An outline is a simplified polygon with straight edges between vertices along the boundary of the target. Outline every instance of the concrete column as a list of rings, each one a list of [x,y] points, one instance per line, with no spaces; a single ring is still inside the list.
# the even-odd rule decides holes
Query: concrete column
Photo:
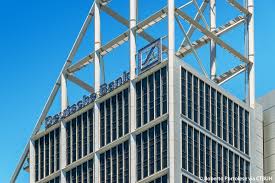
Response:
[[[169,160],[169,182],[173,183],[180,182],[180,169],[178,166],[179,162],[179,158],[177,155],[177,148],[178,150],[177,143],[178,139],[177,138],[177,131],[178,131],[176,123],[178,123],[179,122],[175,120],[177,114],[175,111],[175,84],[175,54],[174,56],[175,50],[175,4],[174,0],[167,0],[168,6],[168,96],[169,120],[168,118],[169,132],[169,138],[168,142],[169,146],[169,156],[168,154]],[[180,75],[177,76],[180,77]]]
[[[97,51],[101,46],[101,34],[100,29],[101,31],[100,20],[100,2],[101,1],[97,0],[95,1],[94,14],[94,21],[95,19],[94,28],[94,34],[95,38],[94,43],[95,53],[94,64],[95,68],[94,75],[94,84],[95,92],[99,92],[100,88],[100,72],[101,74],[100,65],[100,55]],[[99,104],[96,102],[94,106],[94,151],[97,151],[100,147],[100,131],[99,126],[100,121],[99,110]],[[97,152],[94,157],[94,182],[100,182],[100,166],[99,155]]]
[[[255,51],[254,44],[254,0],[248,0],[247,7],[248,10],[251,14],[251,16],[249,16],[247,21],[248,37],[248,59],[249,59],[251,63],[249,66],[248,72],[249,86],[249,91],[248,89],[249,95],[249,101],[250,107],[255,108],[255,78],[254,57],[254,49]]]
[[[35,150],[34,141],[30,140],[29,145],[29,161],[30,177],[30,183],[35,183]]]
[[[135,70],[136,68],[136,33],[134,29],[132,29],[136,26],[137,22],[137,0],[130,0],[130,20],[129,24],[130,30],[130,132],[134,132],[136,125],[136,104],[135,106],[136,100],[136,95],[135,84],[134,80],[136,76]],[[131,183],[135,183],[136,181],[136,143],[135,138],[136,138],[134,134],[131,134],[130,139],[130,181]]]
[[[212,80],[216,78],[216,43],[211,38],[210,45],[210,75]],[[216,0],[210,0],[210,31],[214,31],[216,28]]]
[[[66,164],[66,131],[64,122],[62,120],[60,130],[60,171],[61,169],[60,182],[62,183],[66,183],[65,171],[64,173],[63,169],[65,168]],[[67,84],[66,77],[63,72],[61,76],[61,110],[62,112],[67,108],[68,104],[67,88]]]

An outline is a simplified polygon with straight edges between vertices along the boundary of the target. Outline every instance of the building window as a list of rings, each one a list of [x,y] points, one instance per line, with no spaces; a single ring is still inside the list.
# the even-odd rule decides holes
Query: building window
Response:
[[[117,152],[118,156],[117,158],[118,160],[118,181],[119,183],[123,183],[123,144],[119,144],[118,147],[118,154]]]
[[[147,87],[147,78],[144,78],[142,81],[142,95],[143,111],[143,124],[146,124],[148,121],[148,102]]]
[[[223,148],[223,176],[226,177],[228,176],[228,149],[227,148]]]
[[[242,158],[240,158],[240,177],[243,178],[244,178],[244,159]],[[244,182],[242,181],[241,181],[242,183]]]
[[[148,77],[149,85],[148,83],[149,87],[149,119],[150,121],[154,119],[154,75],[152,74]]]
[[[210,164],[211,162],[211,158],[210,160],[211,156],[210,150],[211,146],[210,148],[211,139],[210,138],[206,136],[206,176],[209,177],[211,176],[211,171],[210,173],[211,168],[211,164]]]
[[[163,121],[161,125],[162,125],[162,168],[166,168],[167,166],[168,161],[167,157],[168,153],[168,130],[167,130],[168,128],[167,121]]]
[[[154,157],[155,152],[154,151],[154,127],[153,127],[149,129],[149,173],[150,175],[154,173],[154,165],[155,167],[154,160],[155,162]]]
[[[204,97],[205,99],[204,94],[204,82],[200,80],[200,85],[199,89],[200,87],[199,91],[200,90],[199,94],[200,96],[199,101],[200,99],[200,124],[203,128],[204,126],[204,111],[205,113],[204,108]]]
[[[187,170],[187,124],[184,122],[182,122],[182,168],[186,170]]]
[[[88,111],[89,123],[89,151],[90,153],[93,152],[93,109],[91,109]]]
[[[117,122],[116,123],[117,119],[117,113],[116,100],[116,96],[114,96],[110,99],[112,99],[112,139],[113,141],[116,140],[117,136],[117,128],[116,130],[117,126],[116,128]]]
[[[239,177],[239,156],[235,154],[235,166],[234,171],[235,169],[235,175],[233,176],[238,177]],[[234,182],[238,182],[240,181],[236,181]]]
[[[137,82],[136,85],[136,106],[137,104],[136,109],[136,116],[137,120],[136,118],[137,124],[137,128],[141,126],[141,82]]]
[[[245,111],[245,152],[248,156],[249,154],[249,112]]]
[[[93,160],[89,160],[88,163],[89,179],[89,183],[93,183]]]
[[[78,141],[77,139],[78,153],[78,158],[79,160],[82,156],[82,117],[80,114],[77,118],[77,135]]]
[[[190,119],[192,119],[192,74],[189,72],[188,71],[187,78],[187,84],[188,100],[188,106],[187,111],[189,120]]]
[[[205,135],[202,133],[200,133],[200,177],[205,177]]]
[[[83,163],[82,169],[83,173],[83,183],[87,183],[88,182],[88,178],[87,174],[88,176],[87,171],[87,162]]]
[[[160,124],[159,124],[157,125],[156,125],[155,129],[155,133],[156,143],[155,141],[156,147],[156,169],[157,171],[161,170],[161,137],[160,128]]]
[[[142,155],[141,140],[141,134],[137,135],[136,137],[137,153],[137,180],[140,180],[142,177],[142,170],[141,165],[142,167]]]
[[[229,142],[232,146],[233,144],[233,124],[232,109],[233,105],[232,107],[232,102],[229,98],[228,103],[228,124],[229,138]]]
[[[40,179],[44,178],[44,137],[41,137],[40,140]]]
[[[222,128],[221,113],[221,93],[217,92],[217,133],[218,137],[222,138],[221,137],[222,132]]]
[[[242,107],[239,107],[239,143],[240,149],[243,153],[244,151],[244,134],[243,129],[244,131],[244,126],[243,117],[244,117],[243,113],[244,111]]]
[[[50,134],[50,145],[51,153],[50,157],[51,161],[50,169],[51,169],[50,171],[52,174],[55,170],[54,169],[54,164],[55,150],[54,151],[55,147],[54,149],[55,143],[54,145],[55,141],[54,136],[54,131],[51,131]]]
[[[238,148],[238,105],[234,103],[234,147]]]
[[[60,128],[58,128],[55,130],[56,142],[56,170],[59,170],[60,166]]]
[[[105,144],[105,115],[104,102],[100,104],[100,145],[102,148]]]
[[[222,167],[223,169],[222,164],[222,147],[219,143],[218,145],[218,177],[222,177]],[[219,183],[221,183],[221,180],[218,180]]]
[[[156,117],[159,117],[161,115],[161,111],[160,102],[161,102],[160,97],[161,92],[160,85],[160,71],[156,71],[158,72],[155,72],[155,88],[156,86],[155,93],[156,97],[155,102],[156,113]]]
[[[210,131],[210,87],[207,83],[205,86],[205,101],[206,117],[206,125],[205,123],[206,129]]]
[[[117,95],[118,105],[118,137],[121,137],[123,134],[123,113],[122,98],[122,92],[121,92]]]
[[[146,131],[142,133],[142,137],[143,151],[143,178],[147,177],[148,175],[148,131]]]
[[[127,141],[125,142],[124,143],[124,183],[129,183],[129,142]]]
[[[193,173],[193,128],[190,126],[188,126],[188,171],[191,173]]]
[[[112,155],[112,182],[116,182],[115,183],[117,182],[117,147],[113,147],[111,151]]]
[[[233,152],[231,151],[229,151],[229,177],[232,178],[233,176]],[[234,181],[230,181],[228,182],[232,182]]]
[[[124,99],[124,134],[127,134],[129,131],[129,96],[128,92],[129,92],[128,88],[126,89],[125,89],[123,93]]]
[[[197,176],[199,176],[199,134],[198,130],[194,129],[194,174]]]
[[[83,137],[83,155],[86,156],[88,151],[87,152],[87,148],[88,150],[87,141],[88,134],[87,129],[88,131],[87,126],[87,112],[84,112],[83,115],[83,134],[84,132]]]
[[[168,113],[167,112],[167,71],[166,67],[163,67],[161,70],[161,74],[162,90],[162,114]]]
[[[186,115],[186,71],[187,70],[183,69],[181,71],[181,106],[182,114],[185,115]]]
[[[105,161],[104,154],[100,154],[100,181],[101,183],[105,183]]]
[[[247,160],[246,162],[245,171],[245,175],[248,179],[250,177],[250,164]],[[247,180],[246,182],[250,182],[251,181]]]
[[[72,121],[72,162],[76,161],[76,120],[75,117]]]
[[[227,141],[227,97],[223,96],[223,140],[226,141]]]
[[[45,176],[48,176],[49,174],[49,134],[45,135]]]
[[[77,166],[77,183],[81,183],[82,181],[82,170],[81,172],[82,168],[81,165],[79,166]]]
[[[194,109],[194,122],[196,122],[197,124],[198,120],[198,78],[194,76],[193,79],[193,92],[194,90],[193,94],[194,106],[193,105]]]
[[[106,144],[109,144],[111,141],[111,118],[110,103],[110,99],[107,99],[106,102]]]
[[[214,134],[216,134],[216,90],[213,88],[211,88],[211,132]]]
[[[38,178],[39,174],[38,171],[39,173],[39,143],[37,139],[35,142],[35,180],[38,181],[39,177]]]
[[[109,149],[106,153],[106,183],[111,183],[111,154]]]
[[[216,159],[217,159],[216,156],[217,152],[216,154],[216,148],[217,150],[216,145],[216,143],[213,139],[212,141],[212,177],[217,177],[216,172],[217,172],[216,169],[216,162],[217,164]]]

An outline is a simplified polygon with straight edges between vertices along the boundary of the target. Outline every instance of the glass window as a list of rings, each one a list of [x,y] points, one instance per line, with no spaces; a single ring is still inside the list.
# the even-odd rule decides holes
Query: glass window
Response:
[[[245,174],[245,175],[248,179],[250,177],[250,163],[247,161],[246,160]],[[250,182],[251,181],[247,180],[246,182]]]
[[[217,92],[217,133],[218,137],[222,138],[221,137],[222,132],[222,128],[221,113],[221,93]]]
[[[77,118],[77,135],[78,139],[77,143],[78,149],[78,158],[79,160],[82,156],[82,121],[81,116],[80,114]]]
[[[59,170],[60,166],[60,128],[56,128],[58,129],[55,129],[56,143],[56,170]]]
[[[121,137],[123,134],[123,114],[122,99],[122,92],[121,92],[117,95],[118,99],[118,137]]]
[[[129,131],[129,102],[128,91],[129,93],[128,87],[126,90],[125,88],[123,95],[124,93],[124,134],[127,134]]]
[[[238,148],[238,127],[239,129],[238,124],[238,105],[234,103],[234,147]]]
[[[111,141],[111,118],[110,103],[110,99],[106,100],[106,144],[109,144]]]
[[[231,151],[229,151],[229,176],[230,178],[233,177],[233,152]],[[230,181],[228,182],[232,182],[234,181]]]
[[[190,126],[188,126],[188,171],[191,173],[193,173],[193,128]]]
[[[93,183],[93,160],[89,160],[88,163],[89,177],[89,183]]]
[[[137,127],[140,127],[141,125],[141,82],[137,82],[136,85],[136,106],[137,104],[136,109],[136,116],[137,120],[136,118],[137,123]]]
[[[248,156],[249,154],[249,112],[247,111],[245,111],[245,152]]]
[[[227,148],[223,148],[223,176],[226,177],[228,176],[228,149]]]
[[[48,176],[49,174],[49,137],[48,133],[45,137],[45,176]]]
[[[84,132],[83,137],[83,155],[86,156],[88,151],[86,150],[88,149],[87,142],[88,133],[87,129],[88,131],[87,126],[87,112],[84,112],[83,115],[83,134]]]
[[[211,171],[210,173],[211,168],[211,164],[209,163],[211,163],[211,159],[209,158],[211,158],[210,149],[211,140],[210,138],[206,136],[206,176],[209,177],[211,176]]]
[[[93,152],[93,109],[91,109],[88,111],[89,121],[89,151],[90,153]]]
[[[216,90],[213,88],[211,88],[211,123],[212,121],[211,126],[211,132],[214,134],[216,134]]]
[[[239,107],[239,143],[240,149],[243,153],[244,151],[244,131],[243,133],[244,128],[243,117],[244,117],[243,113],[244,111],[242,107]]]
[[[44,137],[41,137],[40,140],[40,179],[44,178]]]
[[[76,120],[75,117],[72,121],[72,162],[76,161]]]
[[[218,145],[218,177],[222,177],[222,167],[223,169],[222,164],[222,147],[219,143]],[[222,180],[217,181],[220,183],[221,181]]]
[[[182,169],[183,167],[186,171],[187,169],[187,131],[186,133],[187,129],[187,124],[184,122],[182,122]]]
[[[194,107],[193,105],[194,109],[194,122],[196,122],[197,124],[198,120],[198,78],[194,76],[193,81],[193,89],[194,93],[193,91]]]
[[[205,86],[205,101],[206,117],[206,122],[205,126],[206,124],[206,129],[210,131],[210,87],[207,83]]]
[[[155,90],[156,98],[155,103],[156,113],[156,117],[159,117],[161,113],[160,106],[160,92],[161,94],[160,85],[160,71],[156,71],[158,72],[155,72],[155,85],[156,89]]]
[[[81,166],[82,165],[78,166],[77,167],[77,182],[80,183],[82,182],[82,175],[81,168],[82,170]]]
[[[116,96],[113,96],[112,99],[112,140],[116,140],[117,136],[117,121],[116,123],[117,118],[117,114],[116,110],[117,112],[116,103]]]
[[[38,178],[39,164],[39,143],[37,139],[35,142],[35,180],[38,181],[39,177]]]
[[[111,183],[111,157],[110,150],[106,151],[106,183]]]
[[[147,177],[148,175],[148,135],[147,131],[146,131],[142,133],[142,137],[143,151],[143,178]]]
[[[124,183],[129,183],[129,142],[127,141],[125,142],[124,143]]]
[[[223,96],[223,140],[226,141],[227,141],[227,97]]]
[[[141,170],[142,162],[142,155],[141,148],[142,150],[141,145],[141,134],[137,135],[136,137],[137,153],[137,180],[140,180],[142,177],[142,168]]]
[[[73,168],[72,171],[72,178],[71,181],[72,179],[72,183],[76,183],[76,168]]]
[[[202,133],[200,133],[200,177],[205,177],[205,135]]]
[[[100,145],[102,148],[105,144],[105,115],[104,102],[100,104]]]
[[[238,177],[239,175],[239,156],[235,154],[235,170],[234,168],[235,172],[235,175],[233,176]],[[234,182],[238,182],[240,181],[236,181]]]
[[[217,148],[216,147],[216,143],[213,139],[212,142],[212,177],[217,177],[216,172],[217,172],[216,169],[216,165],[217,161],[216,163],[217,156],[216,158],[217,155],[216,150]],[[215,182],[217,181],[212,181]]]
[[[204,94],[204,82],[200,80],[200,94],[199,92],[200,98],[199,97],[200,101],[200,125],[204,127],[204,97],[205,99]]]
[[[198,130],[194,129],[194,174],[197,176],[199,176],[199,134]]]
[[[188,111],[188,118],[191,119],[192,119],[192,74],[189,72],[188,71],[187,78],[187,84],[188,100],[188,109],[187,107]]]
[[[181,108],[183,116],[184,115],[186,115],[186,71],[187,70],[183,69],[181,71],[181,104],[182,108]]]
[[[147,86],[147,78],[144,78],[142,81],[142,95],[143,111],[143,124],[146,124],[148,121],[148,107],[147,103],[148,103]]]
[[[51,150],[51,158],[50,156],[51,160],[51,167],[50,170],[51,168],[51,173],[55,172],[54,171],[54,160],[55,156],[54,145],[55,147],[54,141],[55,143],[54,135],[54,131],[53,131],[51,132],[50,133],[50,144],[51,148],[50,146]]]
[[[232,102],[229,98],[228,103],[228,124],[229,138],[229,142],[232,146],[233,144],[233,123],[232,108]]]
[[[154,127],[153,127],[149,129],[149,171],[150,175],[154,173],[154,165],[155,167],[154,162]]]
[[[156,124],[155,130],[156,146],[156,169],[157,171],[161,170],[161,137],[160,128],[160,124],[158,124],[157,126]]]
[[[112,182],[115,183],[117,182],[117,147],[113,147],[115,148],[112,148]]]
[[[167,121],[163,121],[161,125],[162,125],[162,168],[166,168],[167,167],[168,159],[167,160],[168,152],[168,130]]]
[[[86,162],[82,164],[84,165],[82,167],[83,175],[83,183],[87,183],[88,182],[87,171],[87,162]]]
[[[162,90],[162,114],[163,114],[167,113],[167,74],[166,67],[163,67],[161,70],[161,74]]]
[[[118,181],[119,183],[123,183],[123,144],[119,144],[118,147]]]
[[[100,155],[100,181],[101,183],[105,183],[105,162],[104,153]]]
[[[149,83],[149,119],[150,121],[154,119],[154,75],[152,74],[148,77]]]

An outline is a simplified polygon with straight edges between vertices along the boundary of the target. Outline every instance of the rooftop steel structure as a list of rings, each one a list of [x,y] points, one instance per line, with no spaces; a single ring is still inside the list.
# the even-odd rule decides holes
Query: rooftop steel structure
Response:
[[[174,87],[171,83],[173,83],[173,67],[175,55],[181,59],[190,54],[194,55],[204,74],[220,85],[241,73],[245,73],[248,75],[245,86],[248,85],[248,89],[246,98],[251,108],[255,108],[255,81],[254,58],[254,0],[245,0],[243,4],[235,0],[227,0],[228,4],[239,11],[240,15],[221,26],[216,27],[216,0],[203,0],[201,5],[198,4],[198,0],[191,0],[179,6],[176,6],[175,0],[167,0],[167,5],[142,21],[137,21],[137,11],[143,7],[137,7],[137,0],[130,0],[130,17],[123,17],[108,6],[111,0],[95,0],[91,7],[89,12],[58,77],[33,131],[32,136],[34,136],[39,130],[44,121],[59,90],[61,91],[61,111],[63,111],[68,107],[67,94],[67,81],[71,81],[91,93],[100,91],[102,73],[105,70],[101,67],[102,58],[117,47],[129,41],[130,64],[130,114],[134,114],[134,98],[135,94],[134,87],[136,75],[136,36],[138,35],[148,42],[151,42],[157,39],[152,35],[148,34],[145,30],[161,21],[167,18],[168,45],[163,45],[163,49],[167,51],[168,55],[169,82],[168,89],[168,93],[173,93]],[[117,21],[128,28],[127,30],[104,45],[101,44],[101,24],[100,17],[102,12],[106,13],[112,17]],[[216,46],[218,45],[238,59],[240,64],[221,75],[217,77],[216,54]],[[230,31],[240,25],[243,25],[245,30],[244,41],[245,48],[244,49],[246,54],[243,54],[221,39],[220,36]],[[80,44],[90,24],[94,20],[94,51],[83,58],[73,63],[73,59],[77,52]],[[89,64],[94,64],[94,87],[80,79],[73,74]],[[197,49],[210,44],[210,73],[207,72],[202,62],[197,53]],[[30,143],[27,143],[21,157],[11,178],[11,183],[15,182],[17,177],[30,153],[29,149]],[[188,6],[195,6],[197,12],[195,17],[191,17],[183,9]],[[204,35],[192,43],[190,39],[196,29]],[[175,35],[176,23],[183,34],[184,38]],[[173,121],[174,108],[169,108],[169,121]],[[184,21],[190,25],[189,29],[186,31],[180,21]],[[174,42],[179,39],[183,39],[180,47],[176,48]],[[169,103],[174,103],[174,99],[173,95],[169,95]],[[206,11],[209,11],[209,23],[205,17]],[[98,106],[95,106],[95,116],[98,116]],[[135,177],[131,177],[131,182],[135,182]],[[94,163],[100,163],[96,159]],[[175,182],[172,178],[171,176],[170,181]],[[168,128],[173,129],[172,125]],[[169,175],[173,174],[172,170]]]

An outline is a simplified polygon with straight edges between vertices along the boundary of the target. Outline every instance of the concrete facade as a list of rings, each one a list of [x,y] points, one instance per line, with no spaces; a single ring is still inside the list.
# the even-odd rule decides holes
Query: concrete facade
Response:
[[[264,163],[263,161],[264,167],[264,175],[267,176],[271,176],[273,180],[267,181],[266,182],[270,183],[274,183],[275,181],[275,92],[274,90],[264,96],[259,98],[258,101],[262,106],[263,110],[263,142],[264,144],[263,155]]]

